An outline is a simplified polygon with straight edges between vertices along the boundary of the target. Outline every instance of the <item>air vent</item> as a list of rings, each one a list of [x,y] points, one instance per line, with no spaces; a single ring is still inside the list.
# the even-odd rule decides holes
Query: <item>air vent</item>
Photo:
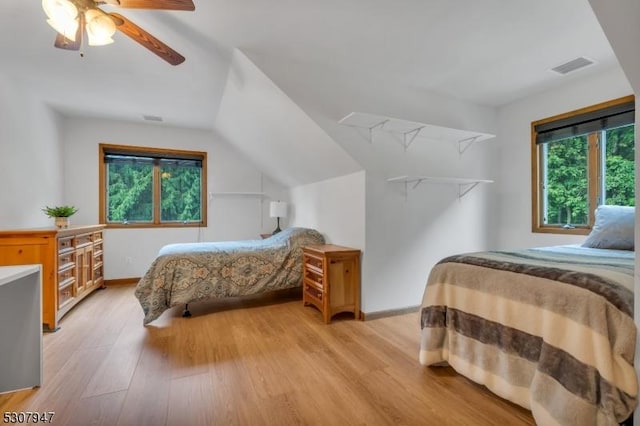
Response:
[[[584,57],[579,57],[568,62],[553,68],[551,70],[560,74],[565,75],[569,73],[588,66],[592,65],[596,62]]]
[[[163,121],[163,118],[159,116],[147,115],[143,115],[143,119],[146,121],[150,121],[161,122]]]

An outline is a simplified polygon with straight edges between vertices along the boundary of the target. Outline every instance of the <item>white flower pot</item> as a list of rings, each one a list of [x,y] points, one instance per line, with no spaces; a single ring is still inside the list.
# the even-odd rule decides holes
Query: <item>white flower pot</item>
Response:
[[[56,217],[55,220],[55,226],[60,229],[67,228],[69,227],[69,222],[70,224],[69,217]]]

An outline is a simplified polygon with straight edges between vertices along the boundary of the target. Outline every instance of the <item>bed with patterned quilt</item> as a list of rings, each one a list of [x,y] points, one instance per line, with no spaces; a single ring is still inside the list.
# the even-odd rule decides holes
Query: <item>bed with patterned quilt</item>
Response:
[[[628,419],[635,408],[638,391],[637,376],[633,365],[636,340],[636,328],[633,317],[634,251],[591,248],[572,245],[505,251],[480,252],[446,257],[431,270],[426,286],[421,309],[421,340],[419,358],[421,364],[429,366],[450,365],[459,373],[486,387],[498,395],[530,410],[539,425],[616,425]]]
[[[261,240],[254,240],[173,244],[167,245],[162,248],[146,273],[137,285],[135,292],[144,312],[144,325],[158,318],[163,312],[171,307],[214,298],[222,298],[248,295],[302,286],[302,247],[311,244],[324,244],[324,238],[318,231],[306,228],[289,228],[271,237]]]

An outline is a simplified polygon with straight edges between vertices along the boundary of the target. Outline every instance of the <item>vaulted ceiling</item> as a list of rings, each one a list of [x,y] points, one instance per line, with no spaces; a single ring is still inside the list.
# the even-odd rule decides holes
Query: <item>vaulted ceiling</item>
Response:
[[[226,82],[234,48],[238,48],[275,82],[284,82],[294,101],[313,106],[312,91],[302,89],[320,83],[335,90],[348,86],[373,91],[381,85],[434,93],[480,105],[499,106],[576,78],[603,71],[618,64],[587,0],[398,0],[324,0],[194,0],[196,12],[136,10],[117,10],[185,56],[186,62],[174,68],[120,33],[116,33],[114,45],[82,48],[85,55],[53,48],[55,33],[47,24],[39,1],[11,0],[0,5],[0,49],[2,60],[0,72],[29,86],[54,108],[67,115],[89,115],[141,122],[143,114],[161,116],[167,124],[198,128],[213,128]],[[597,64],[562,78],[548,69],[583,55]],[[103,10],[116,11],[116,7],[104,5]]]

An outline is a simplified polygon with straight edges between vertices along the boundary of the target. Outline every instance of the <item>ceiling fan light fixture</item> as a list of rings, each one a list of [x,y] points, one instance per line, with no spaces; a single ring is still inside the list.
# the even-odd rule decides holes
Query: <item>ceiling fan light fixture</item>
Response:
[[[91,46],[100,46],[110,44],[114,42],[112,37],[116,31],[116,26],[112,18],[97,9],[89,9],[85,12],[86,24],[86,28],[88,39],[88,44]]]
[[[59,33],[70,40],[75,41],[76,34],[79,24],[77,17],[78,15],[78,11],[76,6],[68,0],[42,0],[42,6],[48,18],[47,23],[55,29]]]

